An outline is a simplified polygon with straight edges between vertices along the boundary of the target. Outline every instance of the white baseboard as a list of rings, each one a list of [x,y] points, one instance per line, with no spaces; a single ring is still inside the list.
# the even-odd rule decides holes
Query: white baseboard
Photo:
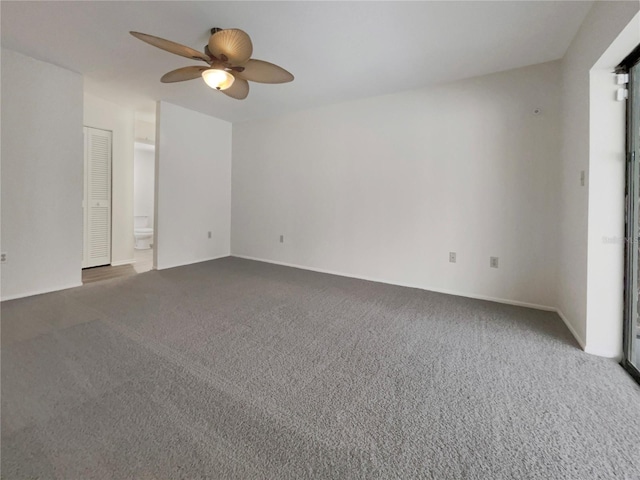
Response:
[[[581,347],[586,353],[601,357],[613,359],[620,361],[622,357],[622,352],[621,348],[614,350],[591,347],[582,336],[580,336],[564,314],[560,309],[556,309],[556,311],[565,324]]]
[[[620,352],[606,351],[588,348],[585,340],[578,333],[561,310],[555,307],[501,298],[443,289],[426,287],[420,285],[392,282],[381,279],[316,268],[295,264],[259,258],[245,255],[231,254],[234,257],[257,261],[317,272],[359,279],[400,286],[435,292],[464,297],[483,300],[546,311],[551,311],[557,313],[583,350],[587,353],[603,357],[612,358],[619,358]]]
[[[71,284],[63,286],[58,286],[41,290],[37,290],[10,295],[4,296],[3,294],[1,301],[5,301],[43,294],[64,290],[72,288],[80,287],[83,285],[81,281],[80,283]]]
[[[555,311],[563,321],[566,326],[572,334],[580,346],[584,351],[587,351],[586,344],[586,340],[580,336],[564,314],[558,307]]]
[[[531,303],[514,300],[469,293],[451,290],[418,286],[414,286],[397,284],[403,286],[410,286],[410,287],[439,293],[476,299],[523,307],[546,311],[555,311],[555,308],[549,306]]]
[[[392,282],[384,279],[376,278],[317,268],[265,259],[243,255],[233,254],[230,256],[279,265],[306,270],[346,277],[405,287],[446,294],[512,305],[547,311],[558,311],[555,307],[548,306],[514,300],[456,291],[436,288],[427,287],[420,285],[406,283]]]
[[[617,350],[611,350],[605,349],[593,348],[588,345],[584,348],[585,352],[592,355],[613,359],[619,362],[622,358],[622,353],[621,348]]]
[[[159,271],[178,267],[183,266],[190,265],[203,262],[220,259],[221,258],[225,258],[230,256],[230,254],[226,254],[222,255],[208,258],[199,259],[183,263],[179,263],[160,266],[155,266],[154,269]]]
[[[583,350],[587,353],[602,357],[620,359],[620,352],[590,348],[586,345],[586,341],[580,336],[564,314],[559,308],[507,299],[435,288],[430,288],[413,284],[386,281],[382,279],[311,267],[296,264],[265,259],[250,256],[234,254],[226,254],[218,256],[194,260],[189,262],[154,268],[158,270],[162,270],[214,260],[231,256],[239,258],[284,266],[323,273],[405,287],[464,297],[477,299],[547,311],[553,311],[557,313]],[[1,297],[1,301],[5,301],[64,290],[71,288],[81,287],[83,283],[78,283],[21,293]],[[135,263],[133,259],[111,264],[114,266]]]
[[[111,263],[111,266],[118,266],[130,264],[134,264],[136,262],[134,258],[130,258],[132,259],[122,260],[121,260],[114,262]]]

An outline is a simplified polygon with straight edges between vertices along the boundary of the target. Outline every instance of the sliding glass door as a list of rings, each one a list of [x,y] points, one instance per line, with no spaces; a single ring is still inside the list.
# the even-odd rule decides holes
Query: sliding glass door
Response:
[[[624,327],[624,353],[623,366],[640,382],[640,232],[640,59],[636,59],[634,64],[627,67],[629,75],[629,81],[628,85],[629,95],[627,106],[627,150],[628,154],[626,192],[627,196],[626,251],[625,318]]]

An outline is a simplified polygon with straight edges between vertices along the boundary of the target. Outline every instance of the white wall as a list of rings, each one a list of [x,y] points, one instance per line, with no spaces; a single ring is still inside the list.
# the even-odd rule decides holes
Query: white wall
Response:
[[[340,104],[263,120],[233,124],[232,229],[232,254],[423,288],[549,307],[556,306],[556,271],[558,160],[560,151],[559,64],[554,62],[434,87]],[[500,256],[500,269],[489,268],[489,256]],[[457,264],[448,263],[448,252],[457,251]],[[533,115],[534,108],[541,108],[542,115]]]
[[[136,143],[134,153],[134,216],[147,216],[149,219],[149,226],[153,226],[154,218],[154,201],[155,179],[155,147],[147,144]]]
[[[597,72],[592,70],[598,60],[638,11],[638,2],[596,2],[569,48],[562,62],[563,131],[560,240],[558,305],[561,313],[587,352],[616,358],[621,352],[622,335],[623,243],[610,240],[624,237],[624,105],[613,102],[615,90],[610,65],[601,65]],[[640,32],[637,27],[632,27],[627,54],[640,40]],[[586,171],[588,182],[584,188],[580,183],[580,171]]]
[[[636,13],[633,19],[616,38],[590,71],[590,100],[589,169],[592,179],[589,186],[588,269],[587,298],[587,341],[586,350],[591,353],[618,358],[622,356],[622,346],[624,275],[624,243],[622,239],[625,233],[624,213],[625,209],[626,127],[626,102],[615,101],[616,90],[621,87],[614,82],[613,70],[640,42],[640,13]]]
[[[1,188],[2,221],[1,249],[8,254],[8,263],[1,266],[2,300],[81,285],[82,238],[83,146],[82,134],[83,82],[80,75],[47,63],[3,49],[1,60],[2,131],[1,136],[2,179]]]
[[[112,264],[116,265],[133,262],[134,245],[133,226],[133,162],[134,140],[134,111],[107,100],[90,95],[84,94],[84,125],[112,131]]]
[[[148,144],[155,144],[155,139],[156,127],[155,122],[148,121],[138,118],[138,114],[136,112],[135,127],[135,141]]]
[[[164,102],[159,102],[156,118],[157,126],[156,169],[156,247],[154,251],[156,267],[160,269],[202,261],[230,255],[231,123]],[[207,235],[210,230],[213,234],[210,240]]]

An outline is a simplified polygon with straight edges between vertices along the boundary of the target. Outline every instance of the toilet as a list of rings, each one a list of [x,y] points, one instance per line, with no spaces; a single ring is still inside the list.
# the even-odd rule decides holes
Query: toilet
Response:
[[[153,236],[153,228],[150,227],[150,221],[149,216],[134,216],[134,227],[135,249],[142,250],[148,249],[152,248]]]

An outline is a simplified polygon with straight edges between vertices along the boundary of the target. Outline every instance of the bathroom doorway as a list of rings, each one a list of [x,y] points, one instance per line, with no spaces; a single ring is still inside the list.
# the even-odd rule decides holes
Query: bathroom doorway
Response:
[[[153,266],[154,228],[155,211],[154,207],[155,199],[155,144],[137,140],[134,149],[134,180],[133,184],[134,194],[134,232],[135,242],[134,246],[135,270],[139,273],[151,270]]]

